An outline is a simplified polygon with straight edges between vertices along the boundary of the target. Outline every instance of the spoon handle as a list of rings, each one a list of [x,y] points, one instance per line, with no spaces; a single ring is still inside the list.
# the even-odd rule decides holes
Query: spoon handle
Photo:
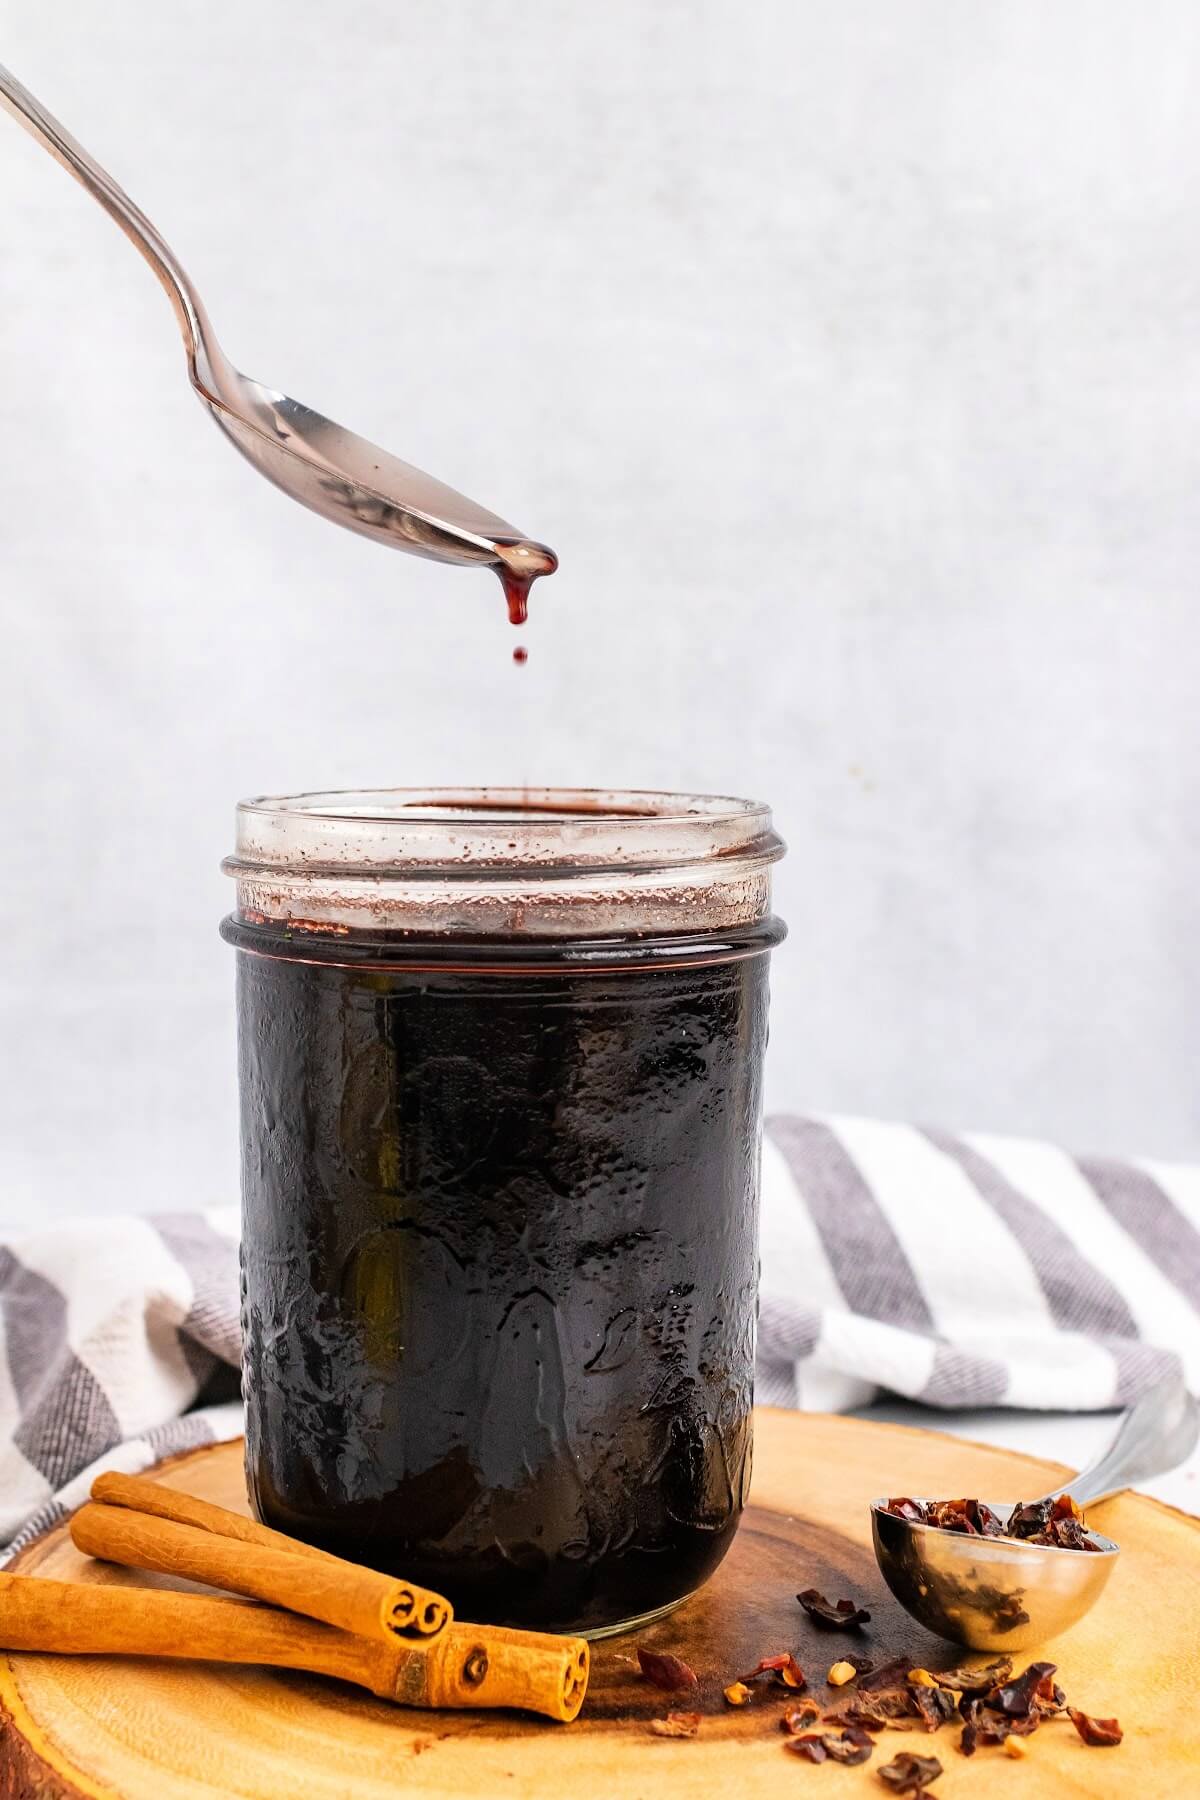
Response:
[[[1200,1406],[1178,1377],[1170,1377],[1150,1389],[1123,1415],[1111,1444],[1095,1463],[1044,1498],[1054,1498],[1068,1491],[1082,1506],[1105,1499],[1142,1480],[1175,1468],[1190,1455],[1200,1437]]]
[[[153,224],[117,183],[14,76],[0,64],[0,103],[84,188],[108,212],[152,268],[171,301],[182,332],[192,374],[210,389],[219,389],[218,359],[223,362],[201,303],[188,276]]]

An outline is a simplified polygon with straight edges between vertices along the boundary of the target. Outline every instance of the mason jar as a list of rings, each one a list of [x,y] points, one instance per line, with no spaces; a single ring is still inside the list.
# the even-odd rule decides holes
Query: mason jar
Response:
[[[761,1073],[767,1030],[769,952],[784,934],[771,912],[771,867],[784,851],[765,806],[737,799],[635,792],[392,789],[253,799],[237,808],[236,909],[221,929],[237,953],[243,1196],[242,1276],[248,1483],[258,1516],[288,1534],[443,1592],[465,1619],[596,1635],[642,1623],[671,1609],[706,1580],[729,1548],[745,1500],[751,1460]]]

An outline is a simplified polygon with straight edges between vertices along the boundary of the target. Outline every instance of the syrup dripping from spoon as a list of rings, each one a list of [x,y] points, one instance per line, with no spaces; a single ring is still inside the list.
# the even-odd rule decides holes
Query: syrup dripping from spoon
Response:
[[[554,573],[558,565],[557,555],[545,545],[527,540],[496,538],[493,543],[499,559],[495,565],[506,599],[509,620],[516,627],[527,622],[529,593],[534,581],[543,576]]]

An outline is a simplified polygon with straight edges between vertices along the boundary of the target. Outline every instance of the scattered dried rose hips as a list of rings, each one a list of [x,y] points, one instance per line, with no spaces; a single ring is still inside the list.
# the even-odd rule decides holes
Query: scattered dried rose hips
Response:
[[[907,1752],[900,1752],[892,1761],[876,1770],[879,1778],[891,1791],[899,1795],[914,1796],[924,1790],[943,1774],[943,1766],[936,1757],[926,1757]]]
[[[814,1588],[810,1588],[797,1595],[797,1600],[814,1624],[824,1630],[842,1630],[857,1629],[870,1621],[871,1614],[850,1600],[842,1599],[833,1604]]]
[[[653,1733],[661,1737],[681,1739],[693,1739],[697,1736],[703,1716],[697,1712],[669,1712],[664,1718],[651,1721],[650,1728]]]
[[[724,1688],[723,1696],[727,1704],[734,1707],[746,1706],[752,1698],[752,1690],[745,1682],[737,1681]]]
[[[1093,1717],[1075,1708],[1067,1708],[1068,1716],[1084,1743],[1094,1747],[1114,1747],[1122,1742],[1123,1732],[1116,1718],[1104,1719]]]
[[[639,1647],[637,1655],[642,1675],[660,1690],[670,1692],[698,1686],[697,1676],[688,1664],[672,1654],[655,1652]]]

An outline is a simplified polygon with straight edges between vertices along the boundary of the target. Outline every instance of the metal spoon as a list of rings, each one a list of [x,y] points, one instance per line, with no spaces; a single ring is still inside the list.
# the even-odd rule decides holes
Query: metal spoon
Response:
[[[0,102],[105,209],[149,263],[172,303],[183,335],[191,383],[218,425],[260,473],[302,505],[355,532],[421,556],[451,563],[493,565],[504,583],[512,616],[519,622],[530,582],[557,567],[554,553],[456,491],[282,393],[239,373],[225,358],[191,281],[155,227],[117,184],[10,72],[0,66]]]
[[[1121,1552],[1117,1543],[1102,1537],[1103,1550],[1087,1552],[1026,1544],[1017,1540],[964,1535],[899,1518],[885,1510],[886,1499],[872,1501],[873,1540],[879,1566],[892,1593],[912,1616],[937,1635],[980,1650],[1019,1650],[1057,1636],[1083,1617],[1097,1601]],[[1112,1496],[1135,1483],[1174,1468],[1191,1454],[1200,1435],[1200,1406],[1179,1380],[1172,1378],[1155,1386],[1126,1412],[1109,1447],[1092,1466],[1041,1499],[1053,1499],[1068,1491],[1082,1507]],[[986,1502],[1006,1524],[1016,1502]]]

